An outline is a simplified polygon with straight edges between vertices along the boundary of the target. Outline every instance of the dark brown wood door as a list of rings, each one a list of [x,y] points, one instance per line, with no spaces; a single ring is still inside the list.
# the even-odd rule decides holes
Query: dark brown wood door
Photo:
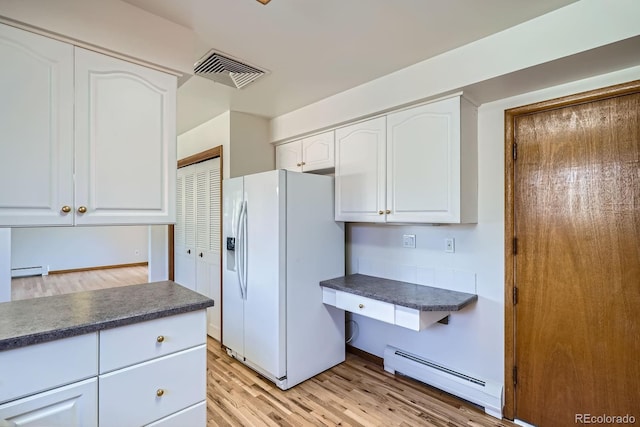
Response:
[[[542,427],[578,425],[588,417],[630,415],[640,422],[640,96],[638,93],[517,117],[514,126],[517,154],[514,182],[514,224],[517,247],[515,259],[515,282],[519,300],[515,306],[516,418]],[[604,417],[602,425],[613,425],[616,420]]]

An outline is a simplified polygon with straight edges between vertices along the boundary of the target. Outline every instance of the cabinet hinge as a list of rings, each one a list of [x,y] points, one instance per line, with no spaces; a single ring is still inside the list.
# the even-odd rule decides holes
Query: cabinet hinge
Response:
[[[517,144],[518,143],[514,142],[512,148],[513,160],[516,160],[517,158]]]
[[[517,253],[517,238],[514,237],[513,240],[513,247],[512,251],[513,255],[516,255]]]
[[[517,305],[518,301],[518,288],[514,286],[513,291],[513,304],[514,306]]]
[[[515,365],[513,368],[513,385],[516,386],[517,384],[517,368]]]

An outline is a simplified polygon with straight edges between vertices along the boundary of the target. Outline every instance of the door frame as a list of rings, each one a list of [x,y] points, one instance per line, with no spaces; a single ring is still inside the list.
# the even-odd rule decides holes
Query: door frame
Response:
[[[177,161],[177,169],[178,169],[215,158],[220,158],[220,206],[222,206],[223,194],[222,195],[223,167],[223,148],[221,145],[216,147],[200,152]],[[169,224],[168,229],[168,277],[172,282],[175,278],[175,256],[174,252],[175,248],[174,231],[175,227],[174,224]],[[220,283],[222,283],[222,232],[220,238],[219,273]],[[221,340],[222,338],[222,312],[223,308],[221,304],[223,291],[221,286],[220,293],[220,300],[215,303],[220,304],[220,308]],[[222,225],[222,209],[220,209],[220,218],[219,216],[220,225]]]
[[[514,220],[515,192],[514,183],[516,143],[515,138],[515,121],[518,117],[541,112],[625,95],[640,92],[640,80],[634,81],[580,93],[505,110],[505,238],[504,242],[505,254],[505,358],[504,372],[505,402],[503,412],[504,417],[513,420],[516,412],[515,389],[514,379],[515,375],[515,351],[516,313],[515,308],[517,295],[514,295],[515,283],[515,224]]]

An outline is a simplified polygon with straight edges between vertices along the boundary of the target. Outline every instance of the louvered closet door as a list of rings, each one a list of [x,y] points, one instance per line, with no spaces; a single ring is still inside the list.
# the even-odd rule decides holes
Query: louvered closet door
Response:
[[[195,165],[196,169],[195,175],[196,237],[196,291],[215,300],[216,305],[208,310],[208,318],[207,327],[209,335],[220,340],[220,291],[221,287],[220,272],[220,230],[221,224],[220,207],[220,191],[221,187],[220,166],[220,159],[216,158]]]
[[[176,197],[177,201],[176,212],[176,223],[174,229],[174,280],[178,283],[193,290],[196,290],[196,274],[195,259],[196,255],[195,240],[195,165],[182,168],[177,171],[177,178]]]

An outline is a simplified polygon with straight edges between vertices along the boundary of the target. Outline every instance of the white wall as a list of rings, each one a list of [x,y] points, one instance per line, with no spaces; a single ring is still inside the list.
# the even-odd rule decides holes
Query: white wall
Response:
[[[640,0],[582,0],[570,5],[490,36],[330,97],[318,102],[273,119],[271,123],[271,141],[278,141],[330,127],[390,109],[397,106],[439,96],[478,83],[571,56],[640,35],[640,26],[637,18],[640,14]],[[555,84],[567,82],[566,75],[558,75]],[[580,74],[584,77],[584,69],[563,71]]]
[[[10,273],[11,265],[11,228],[0,228],[0,303],[10,301],[11,299],[11,271]]]
[[[52,271],[135,263],[148,262],[148,239],[147,226],[106,226],[102,227],[54,227],[32,228],[14,228],[11,237],[11,268],[20,268],[36,266],[41,266]]]
[[[268,143],[269,139],[269,123],[267,119],[253,115],[239,112],[231,112],[230,121],[231,119],[230,168],[230,176],[235,177],[264,171],[273,170],[275,166],[275,151],[273,146]]]
[[[189,156],[220,145],[223,147],[223,179],[238,176],[274,169],[274,148],[268,143],[269,133],[269,124],[268,119],[249,114],[232,111],[228,111],[178,136],[177,155],[179,160]]]
[[[434,226],[396,226],[353,224],[348,225],[348,258],[347,269],[349,273],[361,272],[358,266],[363,266],[365,271],[398,280],[415,281],[415,266],[441,270],[449,269],[476,274],[476,286],[479,299],[475,304],[451,315],[449,325],[436,324],[419,333],[355,315],[352,317],[359,324],[359,333],[352,343],[356,347],[382,357],[385,344],[394,345],[470,375],[500,383],[504,381],[504,114],[506,109],[633,80],[640,79],[640,66],[626,70],[489,103],[479,107],[479,188],[478,224],[472,225]],[[416,249],[402,249],[402,234],[416,234]],[[444,240],[447,236],[455,238],[456,253],[444,253]],[[449,287],[445,282],[441,287]]]
[[[191,30],[149,13],[119,0],[1,0],[0,5],[0,15],[28,25],[115,52],[187,74],[193,74],[193,58],[198,56],[193,52],[197,37]]]

